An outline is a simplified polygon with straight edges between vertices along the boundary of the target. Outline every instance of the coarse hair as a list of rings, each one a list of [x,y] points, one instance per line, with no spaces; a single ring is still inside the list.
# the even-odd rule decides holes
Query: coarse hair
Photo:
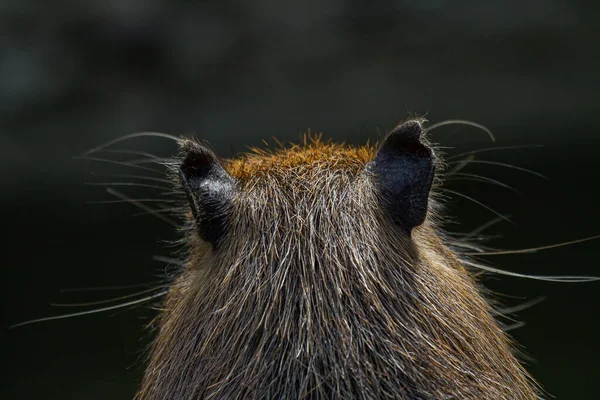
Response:
[[[137,398],[142,399],[193,398],[218,399],[303,399],[307,398],[400,399],[537,399],[536,385],[515,357],[509,337],[503,332],[472,271],[466,268],[461,255],[453,251],[437,220],[438,201],[430,200],[422,223],[408,229],[393,218],[395,201],[383,190],[373,163],[383,146],[370,145],[355,147],[323,142],[319,137],[305,140],[304,144],[271,152],[258,151],[230,160],[221,160],[205,145],[193,140],[181,140],[181,162],[176,166],[192,205],[187,236],[189,250],[184,269],[172,285],[159,318],[159,329]],[[428,149],[432,146],[420,135],[419,145]],[[399,126],[410,124],[421,126],[422,120],[413,120]],[[430,153],[438,169],[442,160]],[[210,225],[210,231],[198,230],[203,223]]]

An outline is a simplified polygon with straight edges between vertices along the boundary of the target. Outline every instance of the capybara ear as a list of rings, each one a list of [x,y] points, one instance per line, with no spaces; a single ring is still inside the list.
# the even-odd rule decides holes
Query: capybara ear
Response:
[[[427,213],[429,196],[435,172],[435,162],[433,152],[422,140],[423,128],[420,121],[412,120],[401,124],[391,131],[381,145],[372,161],[367,164],[367,169],[372,175],[381,201],[395,223],[408,234],[417,226],[421,225],[424,221]]]
[[[179,174],[182,186],[187,196],[199,236],[204,240],[211,243],[215,250],[226,233],[230,215],[232,199],[236,190],[235,180],[225,171],[218,158],[208,147],[195,141],[186,139],[180,142],[180,153],[181,161],[179,169]]]

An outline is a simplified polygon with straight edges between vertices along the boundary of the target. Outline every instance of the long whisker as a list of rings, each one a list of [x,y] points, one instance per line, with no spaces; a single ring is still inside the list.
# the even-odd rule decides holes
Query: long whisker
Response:
[[[483,160],[476,160],[472,159],[467,162],[470,163],[483,164],[499,166],[513,169],[528,173],[537,176],[546,180],[550,180],[545,176],[537,172],[524,168],[515,166],[513,165],[500,162],[491,161]],[[458,164],[462,161],[454,161],[447,164],[450,165]]]
[[[454,241],[451,245],[461,248],[465,248],[473,250],[477,252],[477,253],[486,251],[486,248],[482,247],[482,246],[467,242],[459,241]]]
[[[56,320],[69,318],[93,314],[114,310],[131,306],[143,303],[167,294],[169,290],[166,290],[159,293],[140,299],[138,299],[124,303],[106,307],[90,310],[78,312],[62,315],[50,317],[39,318],[18,323],[10,326],[9,329],[11,329],[40,322]]]
[[[144,287],[155,285],[158,283],[163,283],[160,281],[158,282],[154,282],[135,284],[130,285],[112,286],[87,287],[81,288],[70,288],[60,289],[60,293],[82,292],[93,291],[104,291],[123,290],[135,288]]]
[[[525,310],[534,306],[546,300],[546,296],[540,296],[524,303],[522,303],[512,307],[499,308],[494,311],[494,314],[499,315],[504,315],[513,314]]]
[[[556,276],[534,275],[525,274],[508,271],[488,266],[483,264],[477,263],[467,260],[463,260],[463,263],[481,270],[508,276],[551,282],[566,283],[581,283],[599,281],[600,277],[586,276]]]
[[[585,242],[593,240],[600,239],[600,235],[596,235],[591,237],[555,244],[550,245],[531,248],[523,249],[509,250],[489,252],[477,253],[466,253],[466,255],[491,256],[498,255],[523,254],[534,253],[534,252],[567,246],[571,245]]]
[[[166,138],[178,142],[180,139],[177,137],[169,134],[158,132],[140,132],[136,133],[125,135],[107,142],[103,144],[89,150],[82,154],[82,156],[86,156],[93,153],[104,149],[114,144],[127,140],[139,137],[157,137]]]
[[[464,173],[454,173],[453,176],[457,176],[459,178],[450,178],[447,180],[466,180],[487,183],[494,184],[512,191],[518,194],[523,195],[523,193],[512,187],[504,183],[494,179],[482,176],[476,174]]]
[[[101,174],[91,172],[90,175],[102,177],[123,178],[128,178],[146,180],[164,183],[170,184],[174,183],[171,180],[154,177],[150,177],[141,175],[129,174]]]
[[[502,328],[504,332],[512,331],[513,330],[518,329],[525,326],[527,324],[524,322],[519,322],[517,323],[505,326]]]
[[[179,259],[161,256],[153,256],[152,258],[157,261],[166,263],[168,264],[172,264],[177,265],[182,267],[185,266],[185,262]]]
[[[502,146],[483,148],[471,151],[465,152],[460,153],[452,156],[445,157],[445,160],[448,161],[470,155],[473,155],[485,152],[499,151],[506,150],[520,149],[533,148],[543,148],[543,145],[516,145],[514,146]]]
[[[102,158],[82,156],[83,157],[74,157],[74,159],[78,159],[83,160],[100,162],[129,167],[152,172],[154,173],[163,175],[164,173],[156,169],[151,168],[138,165],[134,165],[128,162],[111,160]]]
[[[172,191],[174,187],[169,187],[157,185],[139,183],[131,182],[86,182],[85,185],[96,186],[131,186],[149,188],[162,190],[167,191]]]
[[[463,238],[463,240],[467,240],[472,237],[475,236],[489,228],[504,220],[504,218],[498,217],[495,218],[481,225],[470,232]],[[511,215],[507,215],[507,217],[511,218]]]
[[[184,209],[181,205],[180,207],[163,208],[157,209],[152,209],[151,211],[141,212],[129,215],[124,217],[125,218],[133,218],[148,215],[152,215],[155,213],[182,213],[180,212]],[[177,227],[179,228],[179,224]]]
[[[135,150],[127,149],[103,149],[96,152],[99,153],[108,153],[119,154],[136,155],[145,157],[150,158],[160,158],[160,157],[154,154],[147,152]]]
[[[443,126],[450,125],[465,125],[474,127],[479,129],[485,132],[490,138],[492,142],[496,142],[496,138],[489,128],[485,127],[485,126],[475,122],[467,120],[457,119],[450,119],[443,121],[439,122],[432,125],[427,128],[427,132]]]
[[[129,201],[130,203],[147,212],[168,223],[173,226],[178,228],[180,226],[174,220],[161,214],[157,211],[146,205],[131,198],[111,187],[105,188],[108,193],[113,195],[123,200]]]
[[[128,163],[132,165],[153,164],[165,165],[166,164],[172,164],[177,162],[177,159],[172,157],[156,157],[154,158],[149,158],[133,160],[129,161]]]
[[[131,203],[131,201],[144,202],[168,203],[175,203],[179,202],[175,200],[159,199],[128,199],[126,200],[114,200],[92,201],[86,201],[86,204],[112,204],[127,203]],[[153,210],[156,211],[161,211],[159,210]]]
[[[493,213],[504,220],[514,225],[514,222],[507,217],[503,215],[497,211],[483,203],[469,196],[463,194],[459,192],[448,189],[444,189],[444,191],[451,193],[464,198],[484,208]]]
[[[165,287],[166,286],[159,286],[132,294],[122,296],[98,301],[77,303],[50,303],[51,306],[60,307],[80,307],[97,305],[111,303],[118,301],[136,297],[140,296],[140,295],[156,291]]]
[[[461,160],[458,162],[456,162],[457,165],[447,172],[445,174],[446,177],[450,177],[457,173],[466,167],[471,161],[475,159],[475,155],[470,155],[465,158],[465,159]]]
[[[474,242],[489,242],[493,240],[502,238],[505,236],[501,234],[489,235],[484,235],[468,236],[468,233],[451,233],[449,236],[456,237],[455,241],[459,243],[465,242],[469,243]],[[507,216],[510,218],[510,215]]]

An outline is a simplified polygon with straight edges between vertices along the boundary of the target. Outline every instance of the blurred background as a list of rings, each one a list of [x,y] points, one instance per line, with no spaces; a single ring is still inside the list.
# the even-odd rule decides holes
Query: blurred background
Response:
[[[600,234],[598,147],[600,143],[598,1],[550,0],[479,2],[459,0],[384,1],[309,0],[292,5],[273,0],[192,2],[156,0],[56,0],[51,2],[2,0],[0,6],[0,204],[4,274],[5,367],[2,399],[131,399],[143,369],[144,352],[151,336],[144,328],[154,314],[149,304],[107,313],[40,323],[8,330],[9,324],[91,308],[50,306],[54,303],[89,302],[136,293],[147,287],[101,291],[103,287],[150,283],[173,269],[151,257],[171,254],[167,241],[178,237],[171,226],[127,203],[93,204],[117,199],[91,183],[133,180],[100,175],[133,174],[161,177],[148,170],[73,158],[100,144],[131,132],[150,131],[195,135],[208,140],[224,158],[273,137],[286,141],[296,140],[310,128],[332,138],[358,144],[379,137],[410,113],[425,114],[432,123],[455,117],[473,120],[492,128],[498,138],[495,145],[483,133],[468,127],[445,126],[430,134],[450,155],[493,146],[545,146],[479,153],[476,160],[511,164],[546,175],[548,180],[503,165],[472,163],[460,172],[482,175],[522,191],[522,195],[467,175],[447,186],[510,216],[515,224],[499,223],[486,232],[500,236],[489,244],[496,247],[521,248],[555,243]],[[543,296],[547,300],[517,314],[527,324],[511,332],[528,356],[528,368],[550,395],[560,399],[595,399],[597,394],[600,346],[599,283],[563,284],[497,276],[484,281],[503,303],[510,307]],[[527,274],[600,275],[598,241],[531,254],[488,257],[493,266]],[[448,201],[449,230],[468,232],[496,215],[467,199],[456,196]],[[171,141],[159,138],[139,138],[112,147],[170,156],[176,149]],[[132,198],[158,198],[151,188],[117,187]],[[118,153],[96,155],[120,161],[137,157]],[[91,287],[99,290],[67,292],[62,289]]]

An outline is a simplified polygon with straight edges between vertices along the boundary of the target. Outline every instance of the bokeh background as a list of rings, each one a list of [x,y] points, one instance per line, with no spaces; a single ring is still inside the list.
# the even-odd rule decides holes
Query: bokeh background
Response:
[[[143,352],[151,337],[144,328],[154,314],[149,305],[114,312],[41,323],[8,330],[9,325],[29,319],[81,310],[50,305],[103,299],[130,294],[143,289],[60,292],[66,288],[117,286],[152,282],[165,273],[165,264],[152,260],[153,255],[170,255],[165,241],[177,238],[172,227],[151,215],[131,217],[141,211],[130,204],[93,204],[89,202],[115,200],[101,187],[85,183],[115,181],[95,174],[152,172],[73,158],[101,143],[132,132],[149,131],[196,135],[209,141],[225,157],[267,139],[296,140],[309,128],[339,140],[358,143],[377,138],[409,113],[426,114],[431,122],[461,117],[485,124],[497,134],[497,146],[545,145],[532,148],[478,154],[478,159],[512,164],[547,175],[548,181],[516,169],[475,163],[462,172],[486,175],[518,189],[523,195],[486,183],[467,180],[452,182],[453,188],[509,215],[516,224],[500,223],[488,232],[501,235],[490,245],[518,249],[600,234],[599,152],[599,2],[578,0],[484,1],[446,0],[394,1],[309,0],[293,4],[271,0],[194,2],[181,1],[3,0],[0,6],[0,177],[5,341],[2,399],[131,399],[143,368]],[[530,358],[527,367],[549,393],[559,399],[597,399],[600,346],[600,283],[561,284],[506,277],[488,277],[485,282],[507,306],[546,296],[545,301],[517,315],[526,325],[512,332]],[[527,255],[488,257],[492,265],[523,273],[600,275],[598,241]],[[452,126],[433,131],[431,136],[452,154],[491,146],[485,135],[471,128]],[[448,211],[455,221],[448,229],[467,232],[495,216],[463,198],[449,199]],[[176,150],[170,140],[145,138],[116,146],[168,156]],[[133,198],[161,196],[137,187],[118,187]],[[105,153],[98,156],[127,160],[127,154]]]

